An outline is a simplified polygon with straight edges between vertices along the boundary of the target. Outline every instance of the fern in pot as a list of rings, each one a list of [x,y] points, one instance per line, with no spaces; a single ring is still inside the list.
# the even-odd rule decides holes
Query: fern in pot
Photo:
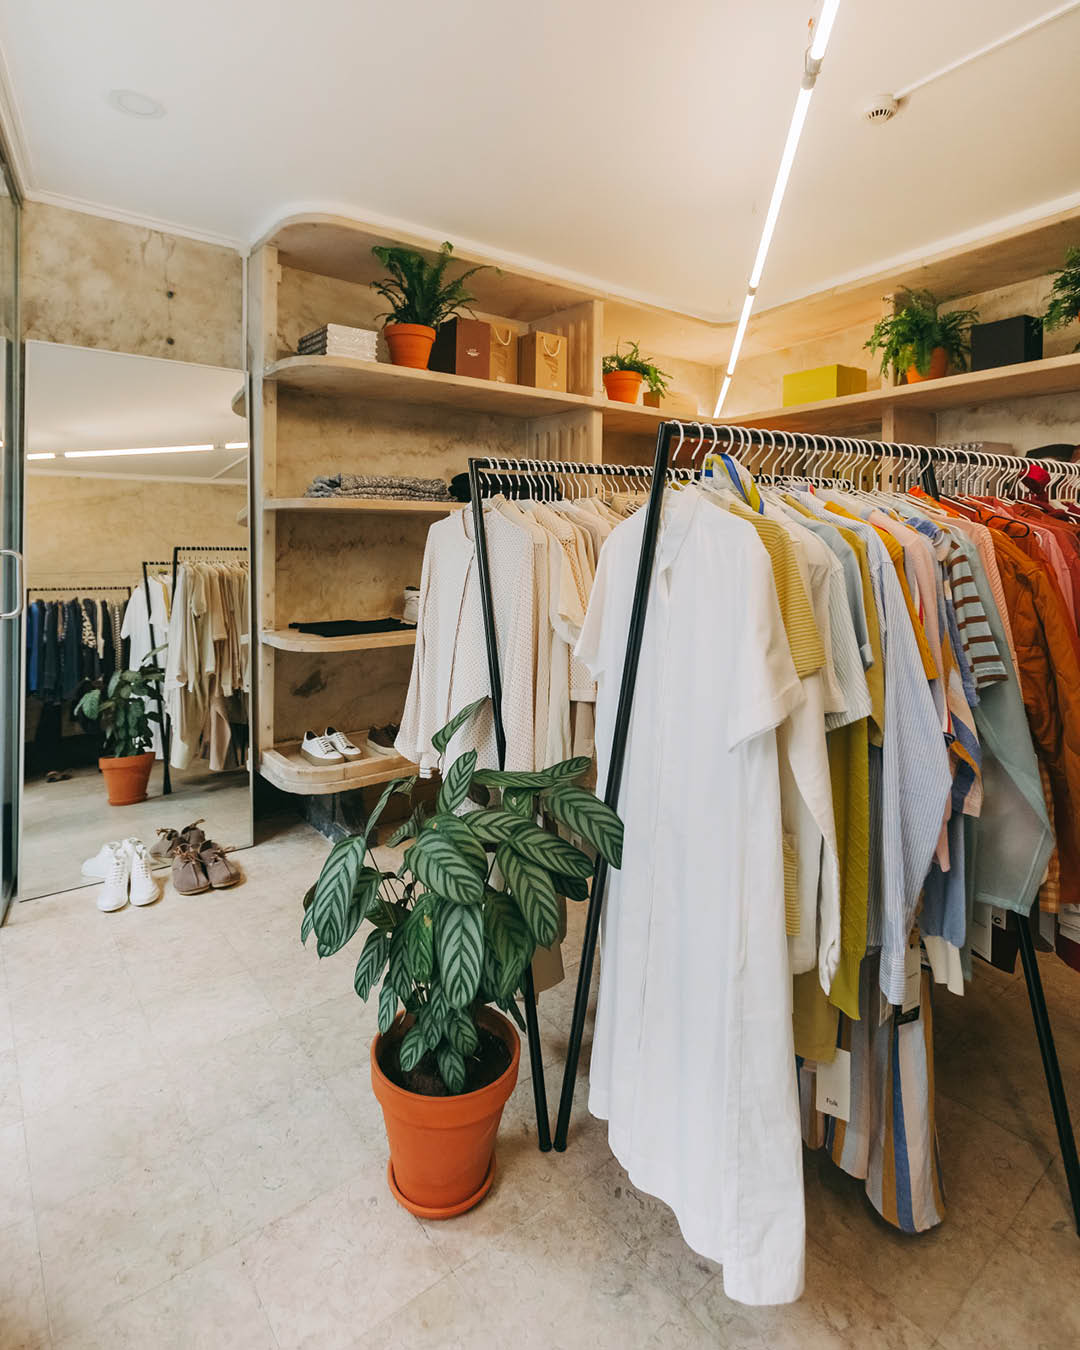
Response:
[[[521,1045],[508,1015],[524,1027],[515,999],[537,946],[549,946],[558,936],[561,897],[584,901],[594,864],[585,852],[536,823],[544,817],[564,825],[617,868],[621,862],[623,825],[613,811],[576,783],[591,767],[588,758],[575,758],[534,773],[476,770],[476,750],[469,750],[446,767],[433,814],[422,802],[389,838],[390,845],[410,841],[397,871],[382,870],[372,854],[375,827],[394,793],[411,797],[415,778],[388,783],[361,833],[335,843],[306,899],[300,937],[315,935],[319,957],[331,956],[365,928],[354,977],[355,990],[364,1001],[377,995],[379,1033],[371,1048],[372,1086],[382,1108],[390,1147],[389,1184],[399,1203],[422,1217],[446,1218],[463,1212],[484,1197],[494,1176],[494,1145],[502,1111],[516,1083]],[[487,700],[482,699],[459,712],[432,740],[443,755],[452,737]]]
[[[1044,330],[1049,331],[1066,326],[1080,318],[1080,245],[1066,248],[1064,267],[1055,277],[1043,318]],[[1080,351],[1080,342],[1074,350]]]
[[[979,317],[976,309],[959,309],[941,313],[939,309],[940,302],[928,291],[906,293],[903,304],[898,304],[895,313],[877,322],[865,347],[873,354],[882,353],[881,373],[884,377],[890,366],[898,379],[903,374],[909,384],[942,377],[950,370],[957,372],[965,370],[970,346],[970,329]]]
[[[393,363],[417,369],[427,369],[437,328],[470,305],[475,298],[464,288],[466,280],[485,267],[474,267],[448,281],[444,275],[452,259],[453,247],[445,241],[431,263],[418,251],[398,246],[373,246],[372,252],[391,275],[370,285],[390,304],[390,311],[378,317],[385,319],[384,330]]]

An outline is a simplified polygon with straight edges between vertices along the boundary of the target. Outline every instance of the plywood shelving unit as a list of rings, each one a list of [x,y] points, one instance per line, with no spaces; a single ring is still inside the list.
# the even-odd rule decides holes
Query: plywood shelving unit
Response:
[[[261,638],[263,644],[284,651],[315,653],[369,651],[400,647],[414,647],[416,640],[415,630],[407,631],[399,630],[383,633],[359,634],[327,637],[303,632],[293,629],[262,631]]]

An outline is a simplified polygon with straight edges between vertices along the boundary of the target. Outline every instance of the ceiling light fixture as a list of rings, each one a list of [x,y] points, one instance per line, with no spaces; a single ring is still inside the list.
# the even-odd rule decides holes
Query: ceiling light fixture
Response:
[[[212,444],[119,449],[101,449],[68,451],[63,453],[65,458],[102,457],[206,452],[213,451],[216,447]]]
[[[163,118],[167,109],[161,102],[151,97],[130,89],[112,89],[107,96],[108,103],[116,110],[138,118],[151,120]]]
[[[248,442],[228,442],[230,443],[225,443],[223,448],[226,450],[244,450],[248,449]]]
[[[810,46],[805,57],[804,74],[791,119],[763,228],[748,283],[748,289],[727,361],[724,379],[714,410],[714,417],[719,417],[731,385],[733,373],[744,339],[769,250],[807,116],[812,95],[838,11],[840,0],[823,0],[821,14],[813,27]]]
[[[56,458],[55,452],[34,452],[32,453],[27,453],[26,458],[28,461],[33,460],[51,460]]]

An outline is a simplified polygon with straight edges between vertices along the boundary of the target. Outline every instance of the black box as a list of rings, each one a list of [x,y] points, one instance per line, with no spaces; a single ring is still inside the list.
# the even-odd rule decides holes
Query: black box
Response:
[[[982,370],[1043,359],[1043,332],[1041,319],[1028,315],[1021,315],[989,323],[977,324],[971,329],[971,370]]]

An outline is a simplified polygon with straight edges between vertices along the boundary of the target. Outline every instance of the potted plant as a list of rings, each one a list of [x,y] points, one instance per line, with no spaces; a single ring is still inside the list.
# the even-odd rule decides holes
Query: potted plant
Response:
[[[970,346],[970,329],[979,316],[976,309],[962,309],[939,313],[939,301],[928,291],[906,293],[904,303],[898,306],[894,314],[877,322],[865,347],[872,353],[882,352],[881,374],[891,366],[896,376],[905,375],[908,383],[940,378],[951,368],[955,371],[965,370]]]
[[[146,799],[148,781],[155,759],[153,751],[146,748],[152,744],[151,722],[160,722],[160,713],[148,703],[157,696],[156,688],[163,676],[163,671],[151,662],[155,653],[151,653],[138,670],[117,671],[110,678],[106,690],[96,687],[85,692],[74,709],[75,714],[97,724],[103,738],[103,748],[112,750],[114,754],[100,757],[98,762],[106,783],[108,802],[114,805],[130,805]]]
[[[583,901],[594,863],[579,849],[535,822],[545,816],[566,826],[619,867],[623,830],[617,814],[576,783],[591,765],[587,758],[572,759],[535,774],[476,770],[476,750],[469,750],[446,768],[432,815],[421,802],[389,839],[390,845],[412,840],[397,871],[381,869],[371,851],[377,822],[393,793],[411,797],[416,778],[388,783],[361,833],[335,843],[306,899],[300,938],[315,934],[320,958],[337,952],[369,921],[353,979],[357,994],[367,1001],[379,981],[377,1035],[371,1049],[372,1086],[383,1111],[390,1150],[387,1181],[402,1206],[423,1217],[449,1218],[470,1208],[486,1195],[494,1175],[494,1144],[503,1109],[516,1083],[520,1045],[514,1026],[497,1008],[525,1026],[514,1000],[536,948],[557,940],[560,896]],[[487,699],[463,708],[432,740],[441,755],[454,735]]]
[[[656,387],[662,392],[666,391],[665,373],[658,370],[649,358],[641,357],[638,342],[631,342],[626,353],[620,352],[618,342],[614,353],[604,356],[602,360],[603,379],[607,396],[614,401],[632,403],[636,402],[643,379],[648,381],[650,390]]]
[[[1044,330],[1052,330],[1065,326],[1080,317],[1080,246],[1073,246],[1066,249],[1064,267],[1056,276],[1051,289],[1048,305],[1043,317]],[[1080,342],[1074,350],[1080,351]]]
[[[643,403],[648,406],[659,408],[662,400],[668,393],[667,379],[672,378],[666,373],[661,371],[653,364],[649,364],[644,374],[646,389],[643,395]]]
[[[443,279],[453,251],[450,242],[443,242],[434,262],[430,262],[418,251],[396,246],[373,246],[372,252],[392,275],[370,284],[388,301],[391,310],[377,317],[387,320],[384,329],[393,364],[426,370],[438,326],[469,306],[475,298],[465,290],[464,282],[484,267],[474,267],[450,281]]]

